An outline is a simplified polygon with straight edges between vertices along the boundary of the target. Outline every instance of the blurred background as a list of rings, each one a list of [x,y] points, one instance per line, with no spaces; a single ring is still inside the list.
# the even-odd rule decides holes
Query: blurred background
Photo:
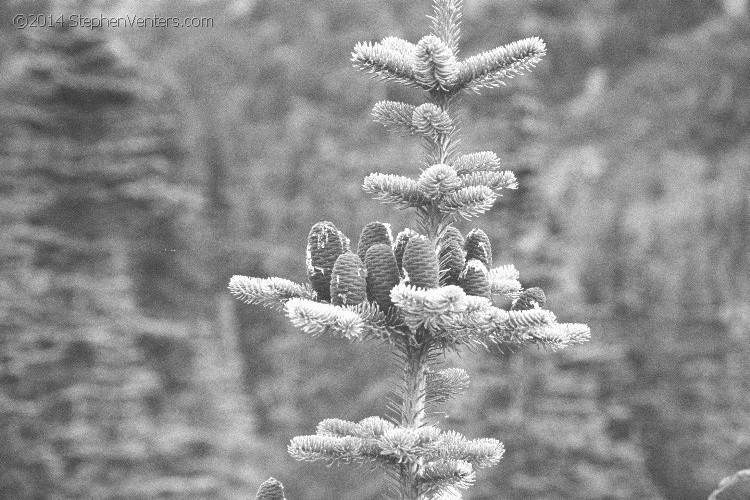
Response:
[[[306,234],[317,220],[331,220],[353,240],[371,220],[391,221],[395,232],[414,222],[410,213],[386,209],[360,191],[361,180],[370,172],[418,173],[420,152],[416,141],[393,136],[371,122],[368,111],[381,98],[420,103],[419,93],[376,82],[352,70],[348,59],[355,42],[396,35],[415,42],[428,31],[429,0],[306,0],[100,1],[0,0],[0,499],[247,499],[270,474],[284,482],[289,500],[381,499],[385,487],[378,472],[295,463],[285,452],[290,437],[311,433],[324,417],[356,419],[383,414],[393,372],[386,347],[311,338],[293,329],[282,315],[234,301],[225,289],[230,275],[280,276],[304,283]],[[706,497],[721,478],[750,465],[750,28],[747,0],[466,0],[462,36],[463,57],[528,36],[542,36],[549,53],[535,71],[495,91],[464,98],[462,152],[494,150],[519,177],[521,189],[507,193],[490,213],[474,222],[491,236],[496,264],[515,263],[525,286],[542,286],[558,319],[592,326],[592,342],[556,353],[531,350],[447,358],[472,374],[471,389],[436,419],[472,437],[495,437],[506,442],[506,458],[481,474],[466,499],[697,499]],[[212,25],[199,28],[16,28],[16,14],[206,17]]]

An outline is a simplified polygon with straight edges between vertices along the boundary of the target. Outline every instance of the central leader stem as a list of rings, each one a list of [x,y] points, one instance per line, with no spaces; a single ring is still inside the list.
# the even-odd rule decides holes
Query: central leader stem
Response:
[[[404,388],[401,415],[401,425],[405,428],[418,429],[424,425],[426,400],[426,376],[429,365],[430,341],[426,331],[417,331],[412,338],[415,342],[409,342],[405,345]],[[421,500],[425,499],[418,476],[419,468],[423,464],[415,463],[403,463],[401,471],[401,500]],[[428,164],[441,163],[446,163],[448,159],[451,141],[454,140],[454,131],[450,134],[443,136],[434,141],[425,152],[425,158]],[[435,243],[441,230],[444,215],[440,213],[436,206],[432,206],[423,215],[422,224],[429,238]],[[448,112],[450,97],[439,92],[435,92],[430,95],[432,102]]]
[[[402,426],[412,428],[420,428],[423,424],[425,413],[426,373],[428,365],[427,349],[423,346],[409,348],[405,370],[405,395],[403,403],[402,420]]]
[[[428,364],[428,348],[423,344],[416,346],[407,346],[407,352],[404,379],[405,384],[401,420],[401,425],[406,428],[417,429],[424,425],[426,388],[426,376]],[[424,496],[417,475],[421,464],[405,463],[402,468],[401,475],[401,500],[424,500]]]

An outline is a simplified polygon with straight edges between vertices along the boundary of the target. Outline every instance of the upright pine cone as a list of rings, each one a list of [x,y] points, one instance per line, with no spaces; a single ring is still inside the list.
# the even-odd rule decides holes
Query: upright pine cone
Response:
[[[403,277],[403,268],[402,266],[404,253],[408,242],[411,238],[419,234],[408,228],[406,228],[398,234],[394,246],[394,253],[396,260],[398,268]]]
[[[461,244],[455,239],[451,239],[446,242],[442,243],[439,251],[440,285],[442,286],[459,284],[459,276],[463,270],[465,265],[465,254]]]
[[[459,285],[467,295],[478,296],[491,299],[491,290],[488,278],[488,271],[483,263],[476,259],[473,259],[468,261],[459,278]]]
[[[262,483],[256,495],[256,500],[286,500],[284,494],[282,483],[272,477]]]
[[[432,288],[437,288],[439,285],[439,269],[435,249],[430,240],[423,236],[416,236],[409,239],[403,258],[403,269],[405,277],[409,280],[410,284],[414,286],[427,289]]]
[[[446,244],[450,241],[454,240],[458,242],[463,249],[465,242],[464,238],[459,229],[453,226],[448,226],[443,234],[440,239],[440,244],[442,245]]]
[[[308,277],[313,288],[317,294],[318,299],[324,301],[330,301],[330,287],[331,273],[337,258],[348,250],[348,239],[336,227],[333,223],[326,221],[321,221],[312,226],[308,237],[307,248],[307,265]]]
[[[489,238],[483,230],[479,229],[474,229],[467,235],[465,244],[466,256],[467,262],[473,259],[480,260],[488,270],[492,267],[492,252]]]
[[[390,227],[386,224],[377,221],[369,223],[363,228],[359,238],[357,254],[364,263],[366,256],[367,250],[372,246],[376,244],[385,244],[392,245],[393,242]]]
[[[356,305],[366,300],[366,285],[367,270],[358,256],[351,252],[347,252],[338,257],[333,268],[330,285],[330,291],[331,303],[335,305]]]
[[[440,271],[440,282],[441,286],[452,285],[458,285],[458,278],[465,265],[465,253],[464,249],[465,241],[460,231],[453,226],[448,226],[440,238],[438,244],[439,252],[438,256]]]
[[[367,294],[368,300],[376,302],[382,311],[386,312],[393,304],[390,297],[390,290],[400,282],[400,276],[399,271],[393,250],[390,245],[382,244],[378,244],[370,247],[367,252],[365,261],[365,265],[367,269]]]
[[[541,288],[535,287],[524,290],[517,299],[513,303],[511,309],[514,310],[523,310],[534,309],[536,304],[540,307],[544,307],[546,300],[545,294]]]

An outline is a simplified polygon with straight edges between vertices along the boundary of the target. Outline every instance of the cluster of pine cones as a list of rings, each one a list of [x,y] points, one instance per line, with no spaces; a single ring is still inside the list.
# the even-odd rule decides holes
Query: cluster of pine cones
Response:
[[[480,229],[472,229],[465,238],[457,228],[449,226],[438,240],[437,247],[427,238],[410,229],[401,230],[394,243],[389,224],[372,222],[363,227],[355,254],[351,249],[349,239],[330,222],[323,221],[315,224],[310,231],[307,244],[307,264],[309,280],[318,300],[341,306],[360,304],[365,301],[375,302],[386,313],[392,308],[391,289],[402,281],[414,287],[429,289],[450,285],[460,286],[466,294],[491,299],[491,290],[488,271],[492,266],[492,254],[489,236]],[[511,309],[520,310],[545,306],[545,294],[540,288],[530,288],[523,291],[513,302]]]

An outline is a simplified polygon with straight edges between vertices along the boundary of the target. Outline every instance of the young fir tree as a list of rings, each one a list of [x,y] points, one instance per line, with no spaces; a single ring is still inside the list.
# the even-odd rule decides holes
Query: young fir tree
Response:
[[[232,277],[229,288],[236,297],[246,302],[285,310],[292,323],[307,334],[339,336],[351,341],[376,340],[390,345],[401,375],[398,391],[389,401],[390,420],[375,416],[356,422],[332,418],[318,423],[316,435],[294,437],[288,451],[297,460],[371,465],[384,471],[392,483],[396,499],[409,500],[461,497],[459,490],[472,485],[477,470],[497,463],[505,452],[501,442],[492,438],[469,439],[456,432],[438,429],[427,412],[466,389],[469,375],[460,368],[438,369],[437,365],[445,352],[479,347],[514,348],[529,344],[559,348],[586,341],[591,333],[586,325],[558,323],[553,313],[543,308],[546,300],[541,288],[522,288],[517,270],[511,265],[493,266],[489,237],[480,228],[463,235],[452,224],[459,219],[471,219],[488,210],[502,190],[516,188],[516,178],[491,151],[459,155],[456,107],[461,95],[504,84],[504,80],[534,66],[546,52],[541,39],[529,38],[462,60],[457,59],[462,0],[435,0],[431,33],[415,44],[390,36],[378,43],[359,43],[351,54],[355,68],[424,92],[425,102],[419,105],[388,101],[378,102],[372,111],[375,121],[396,132],[414,135],[424,143],[424,167],[416,177],[374,173],[365,178],[363,189],[381,201],[417,211],[417,230],[406,228],[394,240],[388,223],[372,222],[363,227],[356,249],[332,222],[318,222],[310,231],[307,247],[308,284],[301,285],[281,278]],[[270,478],[259,490],[258,499],[283,499],[281,483]],[[509,310],[497,306],[511,301]]]

